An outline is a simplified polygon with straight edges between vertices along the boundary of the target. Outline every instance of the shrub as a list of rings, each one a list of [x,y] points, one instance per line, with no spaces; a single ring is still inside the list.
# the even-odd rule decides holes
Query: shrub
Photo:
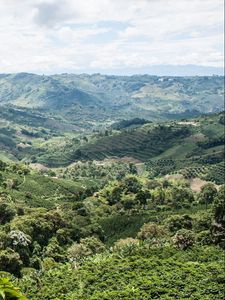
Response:
[[[159,225],[155,223],[147,223],[143,225],[137,236],[139,239],[143,240],[152,241],[152,242],[156,241],[166,235],[166,232],[163,226]]]
[[[86,237],[88,238],[81,239],[80,243],[75,243],[68,249],[68,253],[70,260],[75,268],[77,268],[79,263],[86,257],[94,255],[94,254],[103,252],[105,249],[105,247],[103,243],[95,237]]]
[[[202,245],[210,245],[212,242],[212,236],[210,231],[208,230],[204,230],[206,231],[202,231],[197,234],[196,239],[197,242]]]
[[[217,193],[217,190],[213,184],[209,183],[209,184],[204,185],[201,189],[199,200],[199,202],[206,205],[206,208],[208,204],[212,203]]]
[[[131,238],[127,237],[129,238],[123,239],[119,239],[114,245],[113,250],[123,256],[130,255],[136,250],[139,245],[139,241],[137,239]]]
[[[173,238],[174,245],[178,248],[178,249],[185,250],[189,248],[194,244],[195,240],[193,232],[190,230],[184,229],[182,229],[178,231],[177,232]]]

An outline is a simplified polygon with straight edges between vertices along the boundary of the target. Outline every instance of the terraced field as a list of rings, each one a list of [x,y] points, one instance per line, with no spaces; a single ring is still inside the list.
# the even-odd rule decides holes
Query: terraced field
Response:
[[[119,157],[128,156],[132,157],[141,161],[145,161],[160,154],[169,148],[179,143],[179,141],[191,134],[189,130],[186,126],[172,125],[166,125],[158,126],[150,125],[146,125],[136,130],[126,131],[121,133],[113,136],[103,138],[92,144],[88,144],[85,146],[80,148],[80,155],[82,158],[99,160],[110,157],[115,156]]]
[[[200,159],[194,159],[190,158],[190,159],[179,160],[171,159],[167,159],[151,160],[146,163],[147,169],[149,173],[150,178],[154,178],[156,176],[163,176],[167,174],[180,174],[184,176],[184,178],[190,179],[193,178],[201,178],[202,180],[211,181],[217,184],[223,184],[225,176],[225,169],[224,162],[222,159],[218,163],[217,159],[219,158],[215,158],[215,163],[209,163],[203,164]]]

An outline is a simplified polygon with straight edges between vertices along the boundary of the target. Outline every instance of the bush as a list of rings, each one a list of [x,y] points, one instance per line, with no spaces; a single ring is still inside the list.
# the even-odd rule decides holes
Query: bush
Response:
[[[206,231],[202,231],[197,234],[196,239],[197,242],[202,245],[208,245],[212,244],[212,236],[210,231],[208,230],[204,230]]]
[[[159,225],[155,223],[147,223],[143,225],[137,236],[139,239],[143,240],[152,241],[150,242],[155,242],[161,238],[166,235],[166,232],[163,226]]]
[[[130,255],[136,250],[139,245],[139,241],[137,239],[131,238],[127,237],[129,238],[123,239],[121,239],[116,242],[115,243],[113,249],[116,252],[123,256]]]
[[[105,246],[104,245],[101,241],[94,237],[86,237],[88,238],[81,239],[80,243],[75,243],[68,249],[68,253],[70,260],[75,268],[77,268],[79,263],[86,257],[91,256],[95,254],[103,252],[105,250]]]
[[[179,249],[184,250],[188,249],[189,248],[194,244],[195,240],[193,232],[190,230],[182,229],[178,231],[177,232],[173,238],[174,245]]]
[[[206,205],[206,208],[208,204],[212,203],[214,199],[217,194],[217,190],[213,184],[209,183],[209,184],[204,185],[201,189],[199,200],[199,202]]]

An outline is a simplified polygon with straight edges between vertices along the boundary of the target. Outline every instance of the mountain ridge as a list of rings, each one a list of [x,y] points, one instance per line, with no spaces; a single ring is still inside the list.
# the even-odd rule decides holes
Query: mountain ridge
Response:
[[[83,115],[100,110],[101,115],[106,119],[110,117],[115,119],[115,110],[117,118],[138,117],[141,115],[148,119],[157,119],[166,118],[165,114],[182,113],[186,111],[198,111],[199,113],[220,112],[223,108],[223,96],[224,76],[188,76],[184,77],[172,76],[164,76],[142,75],[123,76],[94,74],[90,75],[86,74],[63,74],[46,76],[29,73],[18,73],[14,74],[0,74],[0,105],[12,105],[23,108],[40,110],[60,115],[70,120],[75,120],[77,115]],[[92,118],[96,121],[96,116]]]

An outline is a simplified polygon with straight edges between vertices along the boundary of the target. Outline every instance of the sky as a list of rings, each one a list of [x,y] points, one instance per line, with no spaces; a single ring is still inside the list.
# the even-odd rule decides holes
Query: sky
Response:
[[[126,75],[142,73],[161,75],[206,75],[223,73],[223,22],[224,0],[0,0],[0,73],[28,72],[42,74],[69,73],[97,73]]]

